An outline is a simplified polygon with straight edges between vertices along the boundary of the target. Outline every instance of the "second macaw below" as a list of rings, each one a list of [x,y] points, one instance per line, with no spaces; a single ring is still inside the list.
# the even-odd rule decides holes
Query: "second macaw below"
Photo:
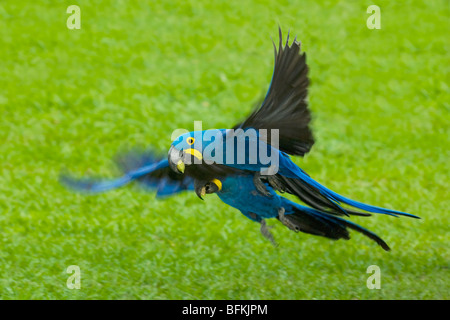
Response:
[[[419,218],[415,215],[374,206],[352,200],[331,190],[314,180],[291,160],[290,155],[303,156],[310,151],[314,141],[309,125],[311,118],[306,99],[309,80],[305,54],[300,54],[300,44],[296,39],[289,46],[289,34],[284,47],[282,43],[281,29],[278,51],[275,46],[275,65],[270,87],[261,106],[242,122],[229,129],[194,131],[182,135],[172,143],[167,158],[158,157],[152,152],[130,152],[118,157],[117,162],[125,174],[121,177],[113,180],[77,179],[62,175],[61,180],[65,185],[77,190],[89,192],[101,192],[120,187],[135,181],[151,190],[155,190],[158,197],[172,195],[185,190],[193,190],[202,199],[207,194],[216,193],[223,202],[239,210],[248,218],[260,224],[261,233],[275,244],[275,241],[266,223],[266,219],[276,218],[289,229],[333,239],[350,239],[349,229],[359,232],[373,240],[385,250],[390,250],[389,246],[376,234],[344,218],[352,215],[369,216],[373,213]],[[273,162],[262,161],[261,154],[276,155],[276,170],[273,170]],[[306,205],[301,205],[280,195],[285,192],[294,195]],[[251,145],[258,147],[252,153]]]

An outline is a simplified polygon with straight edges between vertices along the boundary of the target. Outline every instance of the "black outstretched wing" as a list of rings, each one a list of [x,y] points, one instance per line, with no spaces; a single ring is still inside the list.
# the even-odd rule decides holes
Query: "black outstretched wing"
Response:
[[[274,43],[275,57],[275,63],[274,70],[270,87],[261,106],[257,109],[245,120],[241,123],[235,126],[234,129],[242,128],[267,129],[268,136],[267,140],[271,145],[270,129],[279,129],[279,150],[289,154],[303,156],[310,150],[314,143],[313,135],[309,126],[311,119],[311,115],[307,103],[307,91],[309,83],[308,74],[308,67],[306,63],[306,53],[300,54],[300,43],[295,39],[289,47],[289,34],[288,34],[285,46],[282,45],[282,32],[279,28],[279,47],[278,52]]]

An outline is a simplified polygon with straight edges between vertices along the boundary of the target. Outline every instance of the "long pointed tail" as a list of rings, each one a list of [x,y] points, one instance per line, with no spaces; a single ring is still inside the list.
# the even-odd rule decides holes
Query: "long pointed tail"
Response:
[[[325,187],[313,179],[292,162],[287,169],[286,174],[282,175],[277,175],[277,179],[281,180],[290,193],[294,194],[307,204],[319,210],[325,210],[335,214],[340,212],[347,215],[349,214],[366,215],[366,214],[351,210],[345,209],[339,205],[342,203],[357,209],[373,213],[385,214],[397,217],[400,216],[405,216],[420,219],[420,217],[407,213],[403,212],[370,205],[353,200],[343,196]]]
[[[354,223],[336,216],[311,208],[299,205],[288,200],[282,205],[284,205],[286,212],[285,217],[293,227],[293,231],[301,231],[307,233],[324,237],[335,240],[342,239],[349,240],[350,236],[347,228],[354,230],[361,233],[369,238],[373,240],[385,250],[389,251],[390,249],[386,242],[374,233]]]

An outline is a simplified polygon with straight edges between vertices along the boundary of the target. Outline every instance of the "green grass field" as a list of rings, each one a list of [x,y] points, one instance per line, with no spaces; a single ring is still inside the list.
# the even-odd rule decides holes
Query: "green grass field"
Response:
[[[450,299],[449,250],[450,67],[450,6],[448,1],[139,1],[8,1],[0,1],[0,298],[5,299]],[[420,220],[379,215],[351,219],[382,236],[393,249],[387,253],[370,240],[353,232],[351,241],[333,241],[291,231],[275,221],[270,222],[279,247],[275,248],[260,234],[258,226],[211,194],[203,203],[193,192],[162,200],[133,186],[94,196],[71,193],[57,182],[62,169],[79,176],[114,176],[118,174],[111,159],[119,151],[130,146],[153,147],[166,152],[173,129],[179,128],[193,129],[193,120],[203,120],[203,128],[227,128],[243,118],[269,86],[273,63],[272,38],[278,40],[278,26],[301,39],[311,69],[310,106],[314,114],[313,126],[317,143],[309,155],[294,160],[315,179],[339,193],[359,201],[420,215]],[[81,7],[81,30],[68,30],[66,8],[72,3]],[[368,30],[366,8],[373,3],[381,7],[381,29]],[[68,290],[66,268],[72,264],[81,268],[81,289]],[[381,272],[381,289],[369,290],[366,285],[369,265],[379,265]]]

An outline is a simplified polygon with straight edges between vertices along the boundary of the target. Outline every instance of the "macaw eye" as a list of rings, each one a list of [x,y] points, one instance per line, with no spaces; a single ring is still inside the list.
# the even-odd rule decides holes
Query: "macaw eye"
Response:
[[[195,140],[193,137],[188,137],[186,141],[189,145],[190,145],[194,144]]]

